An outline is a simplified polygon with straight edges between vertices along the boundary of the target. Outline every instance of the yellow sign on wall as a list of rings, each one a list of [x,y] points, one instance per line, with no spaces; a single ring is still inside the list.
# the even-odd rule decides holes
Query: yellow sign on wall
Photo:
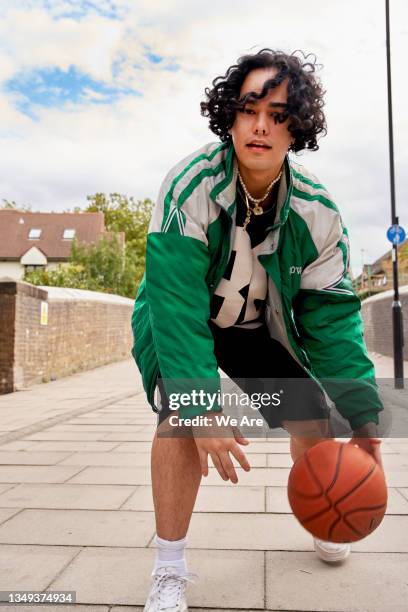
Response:
[[[40,324],[43,325],[48,325],[48,302],[44,301],[41,301],[41,309]]]

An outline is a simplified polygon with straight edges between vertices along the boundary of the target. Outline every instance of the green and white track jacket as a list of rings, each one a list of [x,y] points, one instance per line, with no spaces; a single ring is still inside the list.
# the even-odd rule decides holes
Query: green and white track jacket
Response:
[[[148,400],[155,411],[154,394],[159,371],[163,379],[190,379],[219,381],[212,334],[208,325],[211,297],[221,278],[228,262],[235,230],[237,163],[232,143],[210,143],[181,161],[165,176],[153,213],[147,237],[146,270],[137,294],[132,319],[134,342],[132,353],[141,373]],[[374,367],[368,356],[364,340],[359,298],[354,292],[348,275],[349,255],[348,237],[339,212],[325,188],[310,172],[287,157],[284,163],[286,180],[281,180],[275,223],[271,228],[262,253],[257,256],[268,275],[268,292],[265,317],[269,331],[325,390],[342,416],[356,429],[367,422],[378,422],[378,412],[383,409],[375,380]],[[180,408],[181,417],[206,413],[206,406]],[[273,361],[271,356],[271,379],[273,375]]]

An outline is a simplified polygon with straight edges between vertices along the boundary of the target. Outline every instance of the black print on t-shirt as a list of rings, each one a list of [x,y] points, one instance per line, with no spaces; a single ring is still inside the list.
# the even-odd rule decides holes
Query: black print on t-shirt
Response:
[[[262,250],[264,242],[269,232],[269,227],[273,225],[276,209],[276,200],[277,190],[274,189],[274,205],[260,216],[251,215],[251,220],[246,229],[243,229],[247,209],[242,193],[238,188],[237,199],[236,232],[230,258],[223,277],[217,287],[211,301],[210,317],[215,324],[222,328],[233,326],[240,326],[262,321],[264,313],[267,291],[267,273],[260,263],[257,256]]]

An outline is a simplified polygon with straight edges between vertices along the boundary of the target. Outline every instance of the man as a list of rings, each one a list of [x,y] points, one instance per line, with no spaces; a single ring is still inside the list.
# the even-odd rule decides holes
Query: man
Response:
[[[169,400],[175,390],[190,388],[191,394],[202,386],[213,390],[219,388],[218,366],[233,380],[247,379],[249,390],[255,388],[251,381],[273,377],[307,379],[308,389],[303,402],[294,402],[285,409],[269,409],[263,416],[271,428],[283,427],[291,434],[290,447],[293,460],[330,433],[322,386],[354,432],[352,441],[372,453],[381,466],[377,435],[378,413],[382,408],[375,383],[374,370],[363,341],[359,301],[348,278],[349,250],[347,234],[339,212],[327,191],[311,173],[288,157],[288,151],[317,150],[316,137],[326,131],[323,110],[323,91],[314,74],[314,64],[291,55],[266,49],[243,57],[206,91],[207,101],[201,104],[202,113],[210,118],[209,126],[222,142],[209,144],[180,162],[164,179],[154,210],[147,239],[146,272],[137,296],[132,320],[135,342],[132,352],[141,372],[148,400],[157,413],[159,431],[169,431],[171,415]],[[251,467],[240,446],[249,444],[236,427],[216,425],[215,415],[223,406],[203,402],[181,406],[176,413],[180,419],[206,414],[207,424],[190,427],[190,436],[154,436],[152,448],[152,480],[157,536],[157,552],[152,589],[144,610],[187,610],[184,587],[189,579],[184,554],[187,532],[202,474],[208,475],[208,454],[222,479],[238,483],[231,454],[247,472]],[[346,559],[350,551],[349,544],[335,544],[314,539],[314,546],[319,557],[328,562]],[[333,378],[352,381],[351,387],[333,383]]]

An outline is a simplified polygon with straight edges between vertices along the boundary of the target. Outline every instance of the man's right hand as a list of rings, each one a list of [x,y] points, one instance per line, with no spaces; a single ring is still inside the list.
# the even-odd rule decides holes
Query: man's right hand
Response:
[[[208,455],[211,456],[213,463],[224,482],[230,480],[235,484],[239,481],[229,453],[231,453],[245,471],[250,471],[250,466],[246,457],[238,445],[249,445],[249,440],[243,437],[241,433],[237,427],[230,427],[218,425],[210,415],[210,425],[194,427],[192,429],[200,460],[202,475],[206,477],[208,474]]]

